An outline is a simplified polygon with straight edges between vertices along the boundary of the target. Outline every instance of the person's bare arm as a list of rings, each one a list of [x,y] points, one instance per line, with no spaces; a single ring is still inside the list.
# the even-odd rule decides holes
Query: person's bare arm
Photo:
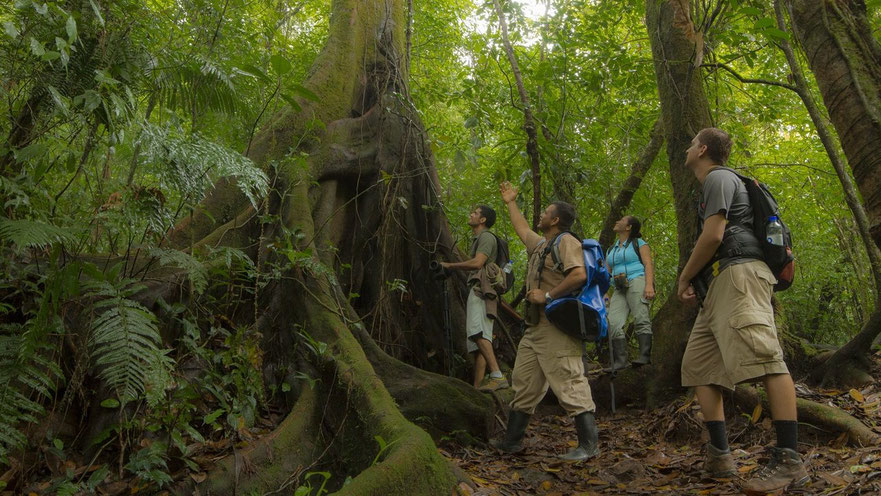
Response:
[[[506,181],[500,184],[500,193],[503,200],[507,207],[511,221],[513,227],[518,236],[525,243],[529,234],[534,232],[530,228],[528,223],[516,203],[517,189],[510,184],[511,183]]]
[[[723,213],[719,213],[709,217],[704,221],[703,230],[697,241],[694,249],[679,278],[677,295],[681,301],[689,303],[695,300],[693,289],[689,290],[691,285],[690,281],[697,275],[702,268],[708,264],[721,244],[727,221]]]
[[[442,262],[441,265],[448,269],[457,270],[479,270],[484,266],[488,258],[486,254],[482,253],[477,253],[473,259],[460,262]]]
[[[645,269],[645,283],[644,298],[650,300],[655,297],[654,282],[654,267],[650,247],[646,244],[639,248],[642,260],[643,260]]]

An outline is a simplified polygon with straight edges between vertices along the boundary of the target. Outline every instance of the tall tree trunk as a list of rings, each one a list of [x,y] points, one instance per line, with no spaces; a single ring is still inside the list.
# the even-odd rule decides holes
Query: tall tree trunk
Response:
[[[188,221],[178,226],[169,239],[179,248],[222,245],[258,246],[251,252],[258,270],[269,282],[258,284],[253,324],[263,337],[264,377],[267,385],[297,384],[298,398],[293,412],[272,436],[244,450],[256,471],[244,475],[235,469],[241,465],[235,457],[222,461],[204,484],[212,494],[286,489],[303,475],[296,467],[332,467],[334,488],[345,494],[449,494],[458,479],[426,433],[404,418],[416,420],[436,435],[459,430],[485,439],[493,426],[493,401],[463,382],[414,368],[390,356],[394,355],[424,367],[443,370],[442,310],[427,267],[433,258],[453,258],[454,243],[438,197],[439,181],[423,126],[409,96],[406,57],[407,0],[333,0],[328,40],[304,84],[318,96],[317,101],[301,101],[301,112],[285,107],[255,136],[248,155],[274,177],[273,188],[257,216],[229,182],[220,184]],[[464,349],[464,300],[455,292],[451,312]],[[314,395],[298,377],[301,373],[318,375]],[[377,439],[390,446],[381,455]],[[348,475],[352,483],[341,486]],[[261,219],[277,219],[261,225]],[[270,276],[279,269],[282,277]]]
[[[538,225],[539,217],[542,210],[541,201],[541,174],[538,144],[537,128],[533,114],[530,99],[524,85],[522,75],[514,51],[510,43],[505,15],[498,0],[493,0],[495,10],[499,19],[500,27],[504,49],[511,66],[520,99],[523,106],[524,122],[523,128],[527,136],[526,147],[527,155],[529,156],[532,175],[533,198],[532,205],[532,225],[534,230]]]
[[[652,49],[661,107],[678,230],[679,271],[685,266],[696,237],[698,222],[696,213],[699,185],[692,172],[685,167],[685,151],[698,131],[712,125],[708,101],[701,83],[702,35],[695,31],[695,24],[690,15],[690,3],[686,0],[646,0],[646,23]],[[653,323],[655,342],[654,355],[665,359],[653,361],[649,404],[656,402],[671,392],[679,392],[681,359],[689,333],[697,313],[697,308],[682,305],[678,300],[674,290],[658,312]]]
[[[821,92],[825,104],[862,196],[868,217],[869,230],[875,245],[881,247],[881,49],[868,22],[865,3],[857,0],[830,2],[819,0],[792,0],[790,12],[795,33],[804,50]],[[824,364],[823,382],[857,381],[869,379],[864,374],[854,373],[854,365],[858,365],[881,329],[881,298],[874,312],[861,331]]]
[[[634,195],[658,154],[664,142],[664,120],[660,116],[655,123],[649,137],[649,141],[643,148],[632,166],[630,174],[623,184],[611,205],[609,212],[604,221],[599,240],[600,244],[604,247],[608,247],[612,242],[614,234],[613,229],[615,223],[624,213],[629,206]]]

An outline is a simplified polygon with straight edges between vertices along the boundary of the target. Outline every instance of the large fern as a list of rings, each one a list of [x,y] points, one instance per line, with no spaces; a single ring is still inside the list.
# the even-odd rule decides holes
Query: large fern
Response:
[[[128,279],[114,284],[104,280],[88,283],[89,289],[88,296],[96,299],[94,309],[98,315],[92,322],[89,341],[92,359],[100,377],[114,390],[122,404],[142,397],[149,385],[162,389],[169,376],[172,361],[161,348],[161,340],[155,315],[130,297],[144,288]]]
[[[20,247],[41,247],[59,243],[71,242],[74,238],[73,234],[68,230],[36,220],[15,220],[4,218],[0,218],[0,240],[9,241]]]
[[[202,195],[217,177],[233,177],[241,190],[256,208],[258,204],[258,198],[265,194],[268,188],[268,177],[251,160],[236,152],[204,138],[197,134],[182,136],[172,130],[145,123],[139,139],[145,158],[160,165],[159,172],[161,180],[195,202],[201,199]]]
[[[61,370],[55,362],[44,357],[45,349],[32,350],[22,339],[23,327],[18,325],[3,325],[0,329],[0,459],[4,459],[10,450],[24,445],[26,439],[21,429],[22,423],[34,423],[45,412],[40,400],[51,399],[55,381],[62,376]]]
[[[185,270],[191,282],[196,293],[202,293],[206,289],[208,282],[208,271],[204,264],[192,256],[182,251],[171,249],[155,248],[150,251],[151,255],[158,258],[160,264],[164,266],[174,266]]]

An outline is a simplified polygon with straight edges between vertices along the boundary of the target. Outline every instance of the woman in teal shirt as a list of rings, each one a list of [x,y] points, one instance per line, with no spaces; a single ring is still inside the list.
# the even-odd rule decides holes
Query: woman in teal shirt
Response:
[[[606,263],[613,280],[614,291],[610,300],[608,313],[610,334],[613,352],[613,367],[617,369],[626,368],[628,359],[627,342],[623,329],[629,314],[633,316],[636,337],[639,347],[639,357],[631,363],[636,367],[650,363],[652,340],[652,333],[650,315],[650,301],[655,297],[654,284],[654,270],[650,248],[641,237],[641,223],[635,216],[625,216],[616,222],[613,229],[618,238],[614,245],[607,252]]]

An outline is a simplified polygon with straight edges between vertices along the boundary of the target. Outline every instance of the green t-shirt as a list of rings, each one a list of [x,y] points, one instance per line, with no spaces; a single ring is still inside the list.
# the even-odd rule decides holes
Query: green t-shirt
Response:
[[[484,253],[487,257],[487,261],[484,263],[493,263],[496,261],[498,248],[495,236],[488,231],[483,231],[477,236],[472,238],[472,241],[470,257],[473,258],[479,253]],[[477,273],[476,271],[469,275],[469,278]]]

